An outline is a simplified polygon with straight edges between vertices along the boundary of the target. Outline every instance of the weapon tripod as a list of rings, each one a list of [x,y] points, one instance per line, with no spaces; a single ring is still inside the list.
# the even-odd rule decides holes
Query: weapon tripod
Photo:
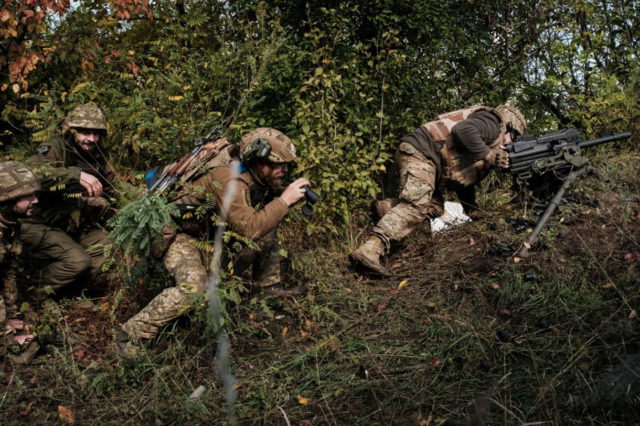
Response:
[[[519,248],[512,257],[513,262],[518,262],[528,256],[529,249],[536,243],[542,230],[551,216],[552,216],[563,197],[566,191],[577,178],[586,174],[597,174],[596,170],[590,166],[587,165],[570,172],[568,176],[564,179],[562,184],[549,203],[546,209],[538,221],[534,229],[525,241],[522,242]]]

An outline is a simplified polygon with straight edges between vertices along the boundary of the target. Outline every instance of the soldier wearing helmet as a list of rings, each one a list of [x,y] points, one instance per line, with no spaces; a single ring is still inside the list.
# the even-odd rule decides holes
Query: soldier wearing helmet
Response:
[[[236,240],[243,248],[231,256],[230,250],[225,250],[226,259],[222,264],[233,263],[233,273],[247,278],[262,292],[269,295],[283,296],[299,294],[301,290],[281,287],[280,264],[281,258],[277,244],[276,231],[292,206],[305,196],[305,185],[311,185],[307,179],[299,178],[289,184],[284,183],[296,158],[295,146],[286,135],[272,128],[258,128],[244,135],[236,146],[229,144],[223,151],[205,165],[209,171],[195,179],[190,186],[192,190],[182,194],[175,202],[180,205],[202,206],[215,199],[218,216],[225,217],[229,228],[246,240],[250,239],[254,242],[250,245]],[[128,344],[129,339],[146,339],[154,337],[160,328],[186,311],[192,302],[194,293],[204,293],[207,289],[206,254],[199,251],[192,243],[194,237],[200,237],[211,225],[208,219],[209,215],[205,214],[198,222],[197,233],[192,226],[183,226],[164,254],[164,264],[178,286],[166,289],[137,314],[122,325],[121,349]],[[219,206],[229,206],[224,213]]]
[[[101,267],[105,260],[102,247],[109,243],[106,232],[100,228],[100,222],[106,219],[105,214],[112,211],[107,199],[113,192],[116,174],[109,156],[105,154],[102,143],[107,133],[107,123],[103,112],[95,104],[83,104],[75,107],[67,115],[61,127],[61,133],[39,146],[37,154],[32,159],[34,170],[41,180],[42,188],[39,194],[40,202],[32,217],[21,221],[21,238],[29,255],[36,281],[55,291],[76,282],[90,283],[99,276]]]
[[[32,215],[34,207],[39,203],[35,193],[40,187],[39,182],[34,173],[24,165],[15,161],[1,161],[0,166],[0,282],[2,286],[2,292],[0,296],[0,339],[7,334],[14,331],[7,322],[7,318],[17,314],[16,300],[17,296],[16,279],[16,258],[21,252],[21,246],[19,240],[16,236],[19,230],[18,220]]]
[[[508,169],[508,156],[503,146],[525,132],[526,122],[521,112],[513,106],[503,105],[493,108],[477,105],[440,115],[437,120],[429,122],[403,137],[396,153],[396,162],[400,171],[400,194],[398,199],[385,200],[376,203],[379,219],[372,233],[362,245],[349,255],[357,266],[364,267],[367,272],[378,275],[389,275],[389,270],[381,263],[381,257],[388,252],[391,242],[400,240],[412,232],[414,228],[427,219],[437,217],[444,213],[442,191],[454,191],[462,203],[464,210],[473,220],[483,216],[475,201],[475,185],[483,179],[492,167]]]

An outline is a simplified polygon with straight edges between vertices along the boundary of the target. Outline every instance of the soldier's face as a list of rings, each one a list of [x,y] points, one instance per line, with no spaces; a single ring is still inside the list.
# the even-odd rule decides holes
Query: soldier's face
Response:
[[[13,212],[17,215],[23,217],[30,217],[33,213],[33,209],[38,202],[37,197],[33,194],[21,197],[15,203],[13,208]]]
[[[279,186],[288,173],[288,163],[278,163],[266,162],[258,165],[258,170],[261,178],[271,184],[275,186]]]
[[[74,134],[75,141],[77,146],[84,151],[88,152],[93,150],[99,142],[101,137],[101,134],[99,130],[94,129],[76,128]]]

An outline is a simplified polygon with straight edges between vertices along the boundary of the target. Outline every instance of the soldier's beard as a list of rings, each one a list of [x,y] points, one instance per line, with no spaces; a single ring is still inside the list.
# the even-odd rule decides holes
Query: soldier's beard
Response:
[[[93,143],[85,142],[82,143],[76,142],[76,145],[79,150],[84,153],[88,153],[90,154],[94,152],[97,146],[97,143]]]
[[[264,178],[265,182],[272,188],[275,190],[278,190],[283,189],[284,183],[283,178],[265,177],[267,178]]]

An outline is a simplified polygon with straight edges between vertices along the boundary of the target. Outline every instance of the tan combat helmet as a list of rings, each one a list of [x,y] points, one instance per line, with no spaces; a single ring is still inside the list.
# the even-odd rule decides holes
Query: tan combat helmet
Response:
[[[25,165],[16,161],[2,161],[0,164],[0,203],[30,195],[41,188],[38,180],[34,173]]]
[[[263,127],[255,129],[243,136],[239,144],[240,157],[244,162],[254,157],[261,144],[268,143],[270,150],[267,159],[274,163],[286,163],[295,161],[296,157],[296,152],[295,147],[289,138],[283,133],[275,129]]]
[[[510,105],[499,105],[496,109],[506,124],[516,130],[520,135],[524,135],[527,125],[526,120],[523,114],[516,108]]]
[[[99,130],[106,133],[107,129],[107,124],[105,116],[101,109],[94,104],[82,104],[77,106],[68,113],[63,123],[62,128],[63,134],[73,128],[81,128]]]

